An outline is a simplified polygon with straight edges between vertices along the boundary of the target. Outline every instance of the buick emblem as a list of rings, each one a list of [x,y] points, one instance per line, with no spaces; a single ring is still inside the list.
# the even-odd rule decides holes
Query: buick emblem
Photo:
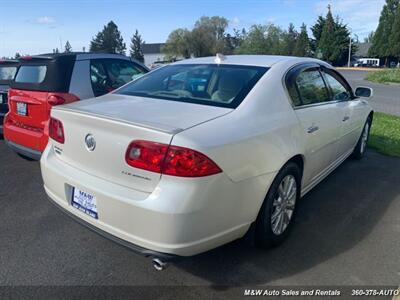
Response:
[[[93,135],[92,134],[88,134],[87,136],[86,134],[85,141],[86,147],[88,151],[94,151],[96,147],[96,141]]]

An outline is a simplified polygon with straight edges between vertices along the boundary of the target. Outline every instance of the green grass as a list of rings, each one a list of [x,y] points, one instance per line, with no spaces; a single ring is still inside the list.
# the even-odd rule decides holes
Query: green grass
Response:
[[[368,143],[369,147],[376,149],[379,152],[387,155],[400,157],[400,117],[395,116],[376,112],[374,115],[373,122],[370,133],[369,141]]]
[[[365,80],[366,80],[379,83],[400,83],[400,69],[387,69],[389,70],[376,71],[370,72],[366,75]]]

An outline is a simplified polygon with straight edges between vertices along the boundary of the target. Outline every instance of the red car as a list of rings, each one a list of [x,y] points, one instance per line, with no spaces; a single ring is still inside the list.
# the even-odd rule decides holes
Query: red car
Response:
[[[39,160],[48,142],[48,126],[51,108],[54,106],[103,95],[149,71],[145,66],[125,56],[116,54],[74,53],[63,53],[59,54],[42,55],[20,58],[20,66],[9,91],[9,111],[4,120],[4,137],[7,145],[24,158]]]

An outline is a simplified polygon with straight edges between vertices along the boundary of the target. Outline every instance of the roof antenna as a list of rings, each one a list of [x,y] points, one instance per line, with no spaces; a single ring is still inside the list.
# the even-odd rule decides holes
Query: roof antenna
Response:
[[[219,53],[217,53],[216,56],[215,61],[214,59],[215,63],[220,64],[222,61],[226,59],[226,58],[223,54]]]

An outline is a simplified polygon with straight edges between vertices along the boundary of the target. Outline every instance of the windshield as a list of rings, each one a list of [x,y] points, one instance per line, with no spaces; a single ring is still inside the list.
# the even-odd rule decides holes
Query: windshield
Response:
[[[0,67],[0,80],[13,80],[16,72],[17,71],[17,67]]]
[[[156,70],[123,87],[116,92],[116,94],[130,95],[176,101],[194,103],[232,108],[236,108],[242,101],[265,72],[268,68],[253,66],[223,65],[209,64],[178,64],[176,65],[169,65]]]

